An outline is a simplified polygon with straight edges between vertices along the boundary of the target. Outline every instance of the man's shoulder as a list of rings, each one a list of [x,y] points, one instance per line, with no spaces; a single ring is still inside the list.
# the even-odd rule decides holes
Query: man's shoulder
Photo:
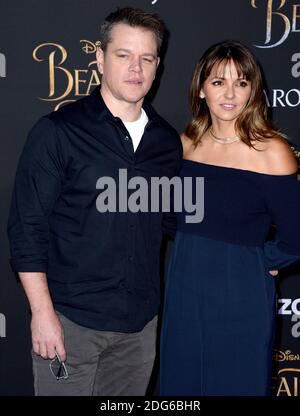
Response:
[[[59,127],[65,124],[76,123],[80,123],[82,120],[82,116],[79,114],[83,114],[82,99],[81,99],[63,106],[57,110],[44,115],[37,120],[30,129],[27,142],[30,144],[34,145],[35,142],[39,142],[41,146],[44,142],[48,145],[57,142],[60,138],[59,131]]]
[[[73,121],[77,120],[83,116],[84,110],[84,103],[86,99],[86,97],[80,99],[62,106],[58,109],[59,110],[53,111],[45,116],[43,117],[50,120],[55,124],[58,124],[69,121]]]

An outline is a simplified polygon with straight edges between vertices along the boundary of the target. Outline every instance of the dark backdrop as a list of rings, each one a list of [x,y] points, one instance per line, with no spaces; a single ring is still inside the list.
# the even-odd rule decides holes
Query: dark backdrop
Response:
[[[171,33],[153,103],[157,110],[181,132],[189,118],[187,94],[193,68],[200,55],[211,44],[228,38],[242,41],[252,49],[262,65],[267,82],[267,96],[274,119],[282,131],[287,134],[297,151],[300,147],[300,128],[299,119],[300,97],[300,3],[295,0],[153,0],[128,1],[80,0],[7,1],[0,0],[0,90],[1,98],[0,121],[1,146],[0,157],[0,239],[1,243],[0,256],[0,395],[32,395],[33,391],[30,358],[30,346],[28,305],[21,287],[10,270],[8,261],[9,253],[6,232],[6,223],[16,166],[29,129],[38,118],[70,100],[75,100],[88,93],[98,79],[94,58],[95,43],[99,40],[99,27],[104,17],[117,6],[135,6],[160,13],[165,20]],[[274,358],[274,395],[299,395],[298,387],[300,367],[300,296],[299,269],[293,268],[277,279],[279,295],[278,306],[278,336]]]

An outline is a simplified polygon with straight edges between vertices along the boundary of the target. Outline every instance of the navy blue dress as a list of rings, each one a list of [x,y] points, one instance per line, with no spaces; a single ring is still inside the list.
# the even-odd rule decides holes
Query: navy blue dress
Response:
[[[181,177],[204,177],[204,220],[197,224],[185,223],[185,212],[177,215],[178,228],[169,265],[161,342],[161,395],[268,395],[270,390],[272,355],[275,315],[275,296],[274,278],[267,272],[273,268],[281,268],[300,260],[300,238],[298,225],[300,209],[300,184],[294,175],[277,176],[183,160]],[[271,224],[277,224],[277,241],[265,242]]]

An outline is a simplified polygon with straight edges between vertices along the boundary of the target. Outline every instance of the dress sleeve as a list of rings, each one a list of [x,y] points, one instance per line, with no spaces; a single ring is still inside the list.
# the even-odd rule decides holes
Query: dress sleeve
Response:
[[[18,164],[8,221],[8,235],[10,243],[10,251],[11,255],[10,263],[14,272],[46,272],[48,259],[49,225],[49,217],[54,205],[60,194],[64,177],[64,163],[61,147],[57,137],[55,125],[51,119],[44,117],[38,121],[29,134]]]
[[[274,268],[279,269],[300,262],[300,223],[299,219],[300,211],[300,183],[297,179],[297,175],[285,175],[281,176],[269,175],[263,175],[262,182],[262,190],[267,208],[272,222],[276,227],[276,237],[274,241],[266,242],[264,249],[267,267],[270,269]]]

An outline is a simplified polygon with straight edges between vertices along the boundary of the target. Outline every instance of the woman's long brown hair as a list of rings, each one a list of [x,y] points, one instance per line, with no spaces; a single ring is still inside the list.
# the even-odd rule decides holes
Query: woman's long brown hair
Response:
[[[284,136],[276,130],[267,115],[267,103],[263,88],[263,83],[262,74],[259,65],[251,51],[241,43],[233,41],[224,41],[210,47],[202,56],[196,66],[192,79],[190,90],[190,105],[193,116],[192,120],[187,126],[185,130],[185,135],[193,140],[195,147],[199,144],[203,135],[211,127],[211,119],[209,109],[206,103],[205,99],[200,98],[200,92],[206,79],[209,77],[213,68],[217,68],[221,65],[225,66],[232,60],[239,76],[251,82],[251,94],[248,102],[240,115],[236,121],[235,126],[236,133],[246,145],[252,148],[255,141],[261,141],[265,139]]]

